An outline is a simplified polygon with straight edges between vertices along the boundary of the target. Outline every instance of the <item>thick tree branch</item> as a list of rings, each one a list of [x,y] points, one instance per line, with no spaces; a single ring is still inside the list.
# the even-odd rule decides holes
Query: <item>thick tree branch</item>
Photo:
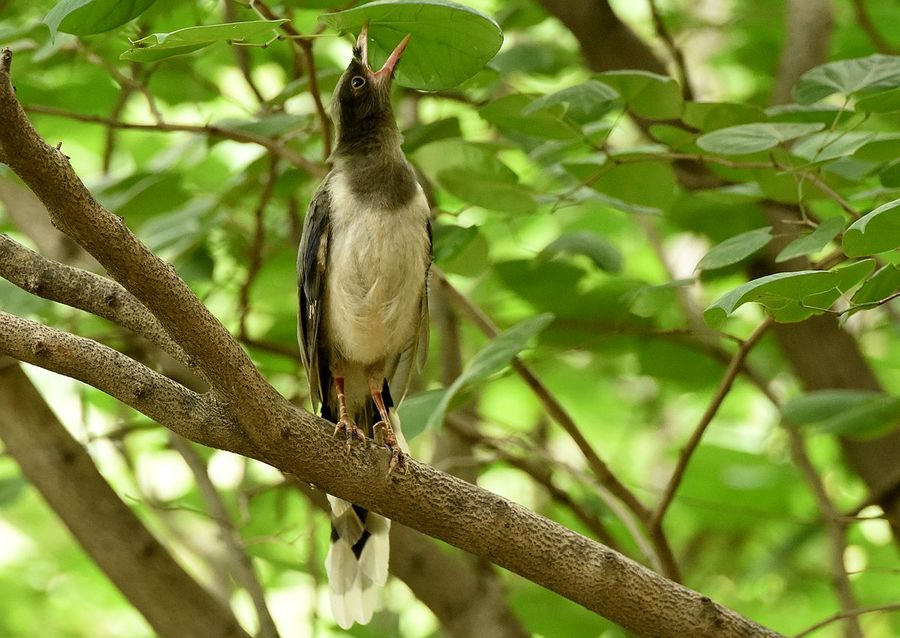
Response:
[[[259,455],[213,397],[192,392],[174,381],[152,370],[121,353],[89,339],[73,335],[0,311],[0,353],[82,381],[107,393],[168,427],[178,434],[212,447],[224,449],[254,457]]]
[[[791,91],[803,73],[826,59],[829,48],[832,23],[831,4],[829,0],[788,0],[786,17],[788,34],[784,41],[784,48],[776,76],[772,96],[772,104],[783,104],[791,101]]]
[[[145,338],[186,366],[190,365],[189,358],[177,344],[172,340],[152,314],[132,295],[118,283],[105,277],[47,259],[19,244],[4,234],[0,234],[0,276],[29,293],[77,308],[112,321]]]
[[[777,636],[703,596],[668,580],[609,549],[501,497],[411,460],[407,474],[387,477],[389,453],[369,442],[350,451],[332,438],[333,425],[292,406],[266,382],[236,342],[175,273],[135,238],[124,223],[97,203],[72,170],[65,157],[38,137],[18,103],[8,75],[12,53],[6,49],[0,57],[0,141],[11,167],[43,201],[56,225],[74,238],[153,313],[176,342],[195,360],[255,447],[264,461],[332,493],[503,566],[588,608],[641,635],[668,636]],[[30,327],[11,328],[17,319],[6,314],[2,338],[39,363],[50,358],[55,349],[30,342],[17,333]],[[130,392],[131,407],[153,409],[144,392]],[[64,352],[60,359],[70,366],[76,352]],[[150,416],[169,426],[169,415],[156,413]],[[233,449],[244,442],[232,430]],[[197,441],[210,438],[204,429]],[[195,406],[181,406],[182,413]]]
[[[0,366],[0,435],[7,451],[19,464],[23,473],[40,492],[97,564],[163,638],[206,638],[211,635],[238,638],[249,638],[228,609],[185,572],[165,549],[147,530],[98,473],[89,455],[57,419],[18,365]]]

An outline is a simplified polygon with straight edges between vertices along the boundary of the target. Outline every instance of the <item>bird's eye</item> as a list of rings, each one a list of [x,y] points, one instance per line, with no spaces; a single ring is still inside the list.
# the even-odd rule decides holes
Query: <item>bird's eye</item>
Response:
[[[361,89],[366,83],[366,79],[361,76],[354,76],[351,80],[351,87],[354,89]]]

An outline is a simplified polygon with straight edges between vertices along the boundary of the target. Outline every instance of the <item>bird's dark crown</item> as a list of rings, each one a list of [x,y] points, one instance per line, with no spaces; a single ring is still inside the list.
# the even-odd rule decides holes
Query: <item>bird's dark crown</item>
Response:
[[[379,76],[371,71],[365,61],[361,59],[362,53],[358,47],[354,49],[354,56],[338,83],[332,101],[332,109],[337,129],[337,154],[349,154],[370,153],[393,141],[398,135],[391,103],[391,76]]]

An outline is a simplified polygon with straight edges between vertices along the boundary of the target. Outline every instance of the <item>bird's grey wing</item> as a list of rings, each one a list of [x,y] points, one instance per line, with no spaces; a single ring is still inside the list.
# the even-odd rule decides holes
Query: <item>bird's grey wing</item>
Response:
[[[298,320],[298,337],[301,359],[307,373],[311,399],[314,410],[318,410],[323,400],[323,387],[326,392],[328,388],[327,380],[323,379],[319,359],[319,328],[324,298],[325,275],[331,214],[331,200],[328,185],[329,178],[325,179],[314,195],[309,205],[304,223],[297,259],[299,307]]]
[[[432,231],[430,219],[426,219],[426,226],[428,246],[428,256],[424,265],[425,279],[419,302],[419,313],[413,339],[387,366],[388,382],[395,405],[400,403],[407,393],[414,364],[417,371],[421,371],[426,360],[429,346],[429,326],[428,293],[430,267],[433,256]]]

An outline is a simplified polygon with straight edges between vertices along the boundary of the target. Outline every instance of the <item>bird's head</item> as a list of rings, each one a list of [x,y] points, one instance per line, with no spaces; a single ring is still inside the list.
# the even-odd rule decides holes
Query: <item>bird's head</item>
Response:
[[[375,71],[368,64],[368,32],[367,25],[363,25],[353,52],[353,58],[337,84],[332,101],[332,113],[337,127],[338,141],[348,142],[359,139],[364,139],[377,134],[381,129],[396,130],[396,125],[393,114],[390,97],[393,73],[410,39],[409,34],[397,45],[381,68]]]

